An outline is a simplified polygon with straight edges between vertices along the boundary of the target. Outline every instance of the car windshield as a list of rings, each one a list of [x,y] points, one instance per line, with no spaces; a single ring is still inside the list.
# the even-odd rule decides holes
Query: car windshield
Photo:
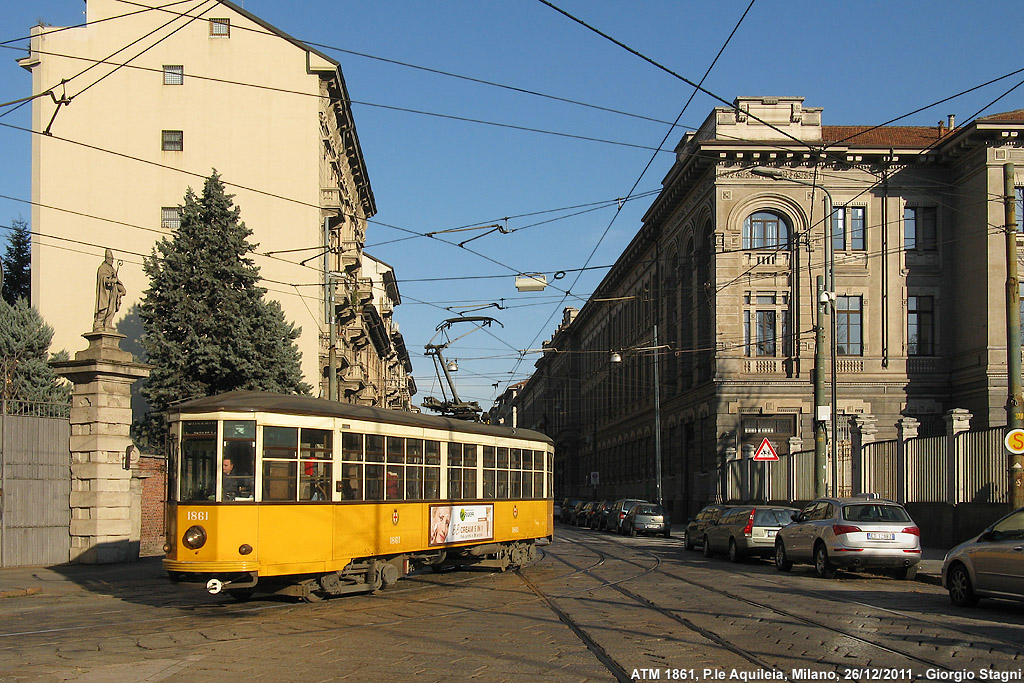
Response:
[[[776,525],[783,526],[792,522],[792,514],[799,512],[794,509],[757,509],[755,515],[754,524],[762,526],[767,526]]]
[[[636,510],[636,515],[663,515],[662,507],[658,505],[639,505]]]
[[[867,522],[907,522],[912,521],[903,507],[897,505],[873,504],[857,504],[845,506],[843,510],[843,518],[848,521]]]

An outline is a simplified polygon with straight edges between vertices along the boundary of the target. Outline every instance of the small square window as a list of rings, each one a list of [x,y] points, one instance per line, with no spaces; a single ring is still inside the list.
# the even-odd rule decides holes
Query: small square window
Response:
[[[183,151],[183,131],[179,130],[162,130],[162,151]]]
[[[184,77],[184,69],[183,65],[163,65],[163,85],[182,85]]]
[[[161,212],[161,228],[166,229],[176,229],[180,228],[180,209],[177,207],[162,207]]]
[[[210,28],[210,37],[230,37],[230,19],[226,18],[212,18],[209,20]]]

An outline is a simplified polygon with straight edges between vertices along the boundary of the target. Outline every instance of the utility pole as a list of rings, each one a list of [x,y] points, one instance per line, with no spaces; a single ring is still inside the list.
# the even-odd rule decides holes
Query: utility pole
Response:
[[[658,327],[656,323],[653,327],[653,344],[655,348],[653,360],[654,398],[655,424],[655,468],[657,501],[659,505],[663,505],[662,492],[662,453],[661,430],[660,387],[659,368]]]
[[[1004,167],[1004,197],[1006,264],[1007,271],[1006,286],[1006,325],[1008,392],[1006,407],[1007,431],[1021,428],[1024,424],[1024,402],[1022,398],[1020,290],[1017,261],[1017,227],[1015,201],[1015,182],[1014,165],[1008,162]],[[1010,453],[1008,457],[1009,483],[1012,510],[1024,506],[1024,456]]]
[[[824,317],[827,306],[823,300],[825,292],[824,285],[824,277],[820,275],[816,279],[816,297],[817,315],[815,321],[815,356],[813,373],[814,431],[814,445],[815,497],[825,496],[826,448],[826,430],[822,412],[829,410],[824,404],[824,374],[825,358],[824,335]]]
[[[337,317],[334,298],[335,280],[331,266],[330,220],[324,217],[323,224],[324,250],[325,320],[329,331],[328,364],[328,400],[339,401],[338,393],[337,372],[337,344],[336,329]]]

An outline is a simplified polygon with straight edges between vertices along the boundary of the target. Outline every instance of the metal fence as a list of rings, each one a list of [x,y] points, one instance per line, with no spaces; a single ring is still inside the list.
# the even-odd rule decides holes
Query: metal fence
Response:
[[[70,466],[68,405],[3,400],[0,404],[0,495],[0,567],[47,565],[69,562],[70,553]]]
[[[840,495],[870,492],[905,503],[1009,503],[1008,461],[1003,442],[1004,427],[952,435],[868,443],[858,450],[843,442],[839,449],[838,488]],[[812,500],[815,496],[814,451],[802,451],[784,455],[774,462],[760,462],[745,458],[724,462],[721,499],[728,501],[764,501],[783,502]]]

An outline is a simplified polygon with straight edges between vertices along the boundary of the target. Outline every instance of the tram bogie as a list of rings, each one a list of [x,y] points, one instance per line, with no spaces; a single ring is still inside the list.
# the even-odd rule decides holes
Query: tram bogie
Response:
[[[475,565],[503,570],[523,566],[536,558],[535,542],[552,535],[553,450],[550,439],[540,433],[306,398],[253,392],[237,392],[181,403],[171,415],[171,462],[165,567],[172,579],[205,582],[209,592],[244,599],[256,591],[292,595],[307,600],[385,589],[416,568]]]

